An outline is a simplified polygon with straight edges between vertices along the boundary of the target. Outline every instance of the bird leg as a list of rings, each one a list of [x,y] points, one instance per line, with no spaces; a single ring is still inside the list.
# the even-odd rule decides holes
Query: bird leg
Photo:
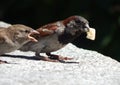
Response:
[[[48,55],[50,59],[59,60],[72,60],[74,58],[63,57],[59,55],[54,55],[50,53],[46,53],[47,57]]]
[[[35,55],[37,55],[35,57],[40,60],[51,62],[59,62],[59,60],[50,59],[50,58],[43,56],[42,56],[38,53],[36,51]]]
[[[0,59],[0,64],[7,63],[9,62],[1,60]]]

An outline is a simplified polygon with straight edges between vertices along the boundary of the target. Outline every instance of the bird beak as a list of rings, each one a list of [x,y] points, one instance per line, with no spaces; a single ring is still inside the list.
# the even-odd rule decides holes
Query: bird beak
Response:
[[[86,24],[87,30],[86,31],[87,35],[86,38],[91,40],[95,40],[96,32],[97,31],[93,28],[90,28],[88,24]]]
[[[39,41],[30,35],[39,34],[40,34],[38,31],[34,30],[32,32],[28,34],[28,38],[29,40],[34,42],[38,42]]]

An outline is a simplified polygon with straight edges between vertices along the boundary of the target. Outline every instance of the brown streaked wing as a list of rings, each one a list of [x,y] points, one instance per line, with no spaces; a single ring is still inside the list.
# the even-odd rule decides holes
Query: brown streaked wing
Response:
[[[54,31],[59,27],[57,25],[53,24],[50,24],[43,26],[36,30],[40,33],[40,36],[47,36],[56,32]]]

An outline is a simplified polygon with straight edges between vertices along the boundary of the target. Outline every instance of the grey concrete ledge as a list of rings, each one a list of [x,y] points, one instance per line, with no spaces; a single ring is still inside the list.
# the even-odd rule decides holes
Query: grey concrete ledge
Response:
[[[17,51],[10,53],[11,55],[15,55],[14,57],[2,57],[1,55],[0,59],[10,62],[10,64],[0,64],[0,85],[120,85],[120,63],[115,60],[94,51],[87,50],[83,49],[80,49],[75,46],[71,44],[68,44],[66,47],[56,52],[53,53],[55,54],[59,54],[65,56],[73,57],[74,59],[73,61],[79,62],[79,64],[73,63],[58,63],[48,62],[36,60],[31,59],[31,56],[35,56],[33,52],[21,52],[17,50]],[[7,27],[11,25],[0,20],[0,27]],[[17,57],[16,55],[21,55],[24,57]]]
[[[105,56],[101,54],[94,51],[87,50],[78,48],[75,46],[71,44],[68,44],[67,46],[60,50],[56,52],[53,53],[55,54],[59,54],[65,56],[69,56],[74,58],[75,59],[71,61],[75,61],[79,62],[79,64],[73,63],[58,63],[48,62],[36,60],[29,59],[31,55],[32,56],[35,54],[32,52],[21,52],[17,50],[17,51],[11,53],[9,54],[16,55],[24,55],[24,57],[2,57],[1,55],[0,59],[10,62],[10,64],[0,64],[0,85],[120,85],[120,63],[115,60],[114,60],[107,56]]]
[[[11,26],[11,24],[1,21],[0,22],[0,27],[5,27],[6,28],[10,26]]]

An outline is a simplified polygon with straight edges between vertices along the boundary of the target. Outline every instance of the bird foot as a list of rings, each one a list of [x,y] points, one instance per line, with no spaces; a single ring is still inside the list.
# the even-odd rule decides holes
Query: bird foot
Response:
[[[36,56],[37,59],[50,62],[59,62],[59,60],[51,59],[48,57],[40,56]]]
[[[38,54],[36,54],[35,58],[36,56],[36,60],[37,59],[50,62],[66,62],[63,60],[72,60],[74,58],[63,57],[59,55],[54,55],[50,53],[46,53],[46,55],[49,57],[42,56]]]
[[[68,60],[72,60],[74,58],[64,57],[59,55],[47,54],[48,55],[50,59],[63,60],[61,61]]]
[[[0,64],[7,63],[9,62],[0,60]]]

